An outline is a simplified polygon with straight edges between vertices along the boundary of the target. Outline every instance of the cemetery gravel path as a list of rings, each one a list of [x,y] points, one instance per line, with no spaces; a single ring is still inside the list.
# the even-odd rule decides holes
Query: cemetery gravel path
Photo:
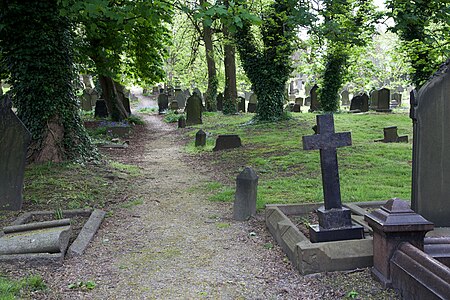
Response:
[[[232,220],[232,204],[215,203],[207,200],[207,196],[197,188],[208,180],[207,170],[199,170],[184,162],[178,135],[175,127],[162,122],[158,115],[146,116],[147,130],[146,142],[141,149],[123,157],[123,162],[138,164],[143,173],[135,183],[136,189],[133,198],[142,200],[142,204],[117,210],[105,220],[96,236],[83,256],[67,259],[62,267],[44,267],[36,270],[43,275],[52,291],[44,297],[50,299],[321,299],[313,282],[299,275],[291,266],[278,247],[267,249],[266,244],[273,242],[263,225],[262,216],[248,222],[237,222]],[[97,287],[90,291],[83,289],[69,289],[67,285],[81,281],[94,281]]]

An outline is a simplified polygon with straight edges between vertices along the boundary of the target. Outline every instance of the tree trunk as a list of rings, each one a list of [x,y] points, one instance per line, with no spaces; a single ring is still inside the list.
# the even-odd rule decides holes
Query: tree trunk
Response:
[[[226,26],[223,26],[223,33],[225,38],[224,45],[224,55],[225,77],[225,85],[223,105],[223,114],[232,114],[237,112],[236,101],[237,97],[236,76],[235,50],[235,46],[233,44],[231,39],[231,35]],[[226,0],[226,4],[228,7],[228,3]]]
[[[216,74],[216,69],[214,57],[214,53],[212,37],[212,32],[210,27],[203,25],[203,40],[205,44],[206,54],[207,67],[208,71],[208,85],[207,90],[205,94],[205,99],[206,107],[207,111],[217,111],[217,105],[216,101],[217,93],[218,80]],[[201,4],[206,1],[202,0],[200,1],[200,5]]]
[[[111,77],[106,76],[102,75],[99,75],[99,80],[101,85],[103,98],[107,107],[109,116],[113,121],[121,121],[125,119],[129,116],[123,104],[119,99],[117,91],[114,82]]]

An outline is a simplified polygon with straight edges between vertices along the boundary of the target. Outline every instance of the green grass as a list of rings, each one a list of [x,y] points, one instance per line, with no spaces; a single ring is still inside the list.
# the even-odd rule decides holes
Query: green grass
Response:
[[[141,108],[137,110],[138,113],[145,114],[150,114],[154,113],[158,111],[158,108],[156,107],[143,107],[145,108]]]
[[[12,280],[7,278],[0,275],[0,300],[9,300],[18,299],[21,295],[25,295],[31,292],[43,290],[47,288],[41,277],[38,275],[31,275],[24,278],[20,280]]]
[[[203,124],[194,126],[195,130],[185,133],[190,137],[185,150],[192,155],[199,155],[211,161],[224,174],[222,182],[210,186],[210,201],[234,201],[234,181],[243,166],[251,166],[259,176],[257,207],[261,208],[270,203],[306,203],[323,201],[319,151],[306,151],[302,149],[302,136],[314,134],[311,126],[315,125],[316,115],[311,113],[295,114],[292,119],[276,123],[251,124],[251,115],[247,114],[224,116],[220,113],[203,114]],[[406,111],[389,114],[376,113],[360,114],[339,113],[334,115],[336,132],[350,131],[352,135],[352,146],[338,148],[338,157],[342,202],[385,200],[395,197],[410,199],[412,143],[382,143],[373,141],[383,138],[383,127],[398,126],[398,135],[408,135],[412,140],[412,123]],[[215,153],[211,151],[219,134],[239,134],[243,144],[243,148]],[[201,127],[208,135],[206,147],[197,149],[194,144],[196,129]]]

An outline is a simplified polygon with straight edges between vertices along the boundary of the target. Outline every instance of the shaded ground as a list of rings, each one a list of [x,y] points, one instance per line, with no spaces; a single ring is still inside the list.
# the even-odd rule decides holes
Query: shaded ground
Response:
[[[342,299],[355,290],[355,298],[368,299],[391,299],[392,295],[382,293],[380,286],[371,280],[368,270],[301,277],[273,241],[265,228],[262,214],[247,222],[236,222],[231,219],[232,203],[214,203],[207,200],[208,194],[198,187],[211,180],[211,167],[204,168],[199,164],[186,163],[186,157],[181,150],[181,137],[175,126],[163,123],[158,115],[146,116],[146,124],[139,139],[132,139],[128,149],[109,151],[112,158],[128,164],[137,165],[142,171],[142,175],[132,183],[135,205],[114,210],[103,223],[93,242],[82,257],[67,259],[62,267],[46,266],[26,271],[41,273],[51,289],[47,292],[33,295],[33,299],[258,299]],[[92,291],[85,288],[68,289],[69,284],[92,281],[97,285]],[[10,274],[23,273],[17,266],[8,270]]]

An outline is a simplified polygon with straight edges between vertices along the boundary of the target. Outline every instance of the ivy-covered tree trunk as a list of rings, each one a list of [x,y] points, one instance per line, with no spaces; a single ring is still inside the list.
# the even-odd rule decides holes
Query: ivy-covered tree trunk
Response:
[[[9,0],[0,2],[0,51],[2,55],[1,65],[6,67],[10,74],[9,82],[12,86],[10,92],[19,117],[32,134],[32,142],[29,148],[29,162],[44,162],[49,161],[58,162],[68,159],[87,159],[96,153],[82,124],[79,114],[79,105],[73,90],[72,83],[75,77],[71,52],[73,47],[68,19],[61,17],[58,8],[57,0],[34,1],[30,0]]]
[[[225,84],[223,104],[223,114],[233,114],[237,112],[237,93],[236,76],[235,47],[232,40],[232,36],[227,27],[228,26],[223,26],[224,44],[224,57],[225,79]],[[228,8],[229,3],[225,0],[225,4]]]
[[[338,47],[337,49],[329,48],[326,58],[326,64],[324,73],[322,81],[323,87],[319,89],[319,100],[321,104],[321,108],[326,112],[336,112],[339,108],[339,91],[343,85],[343,81],[347,67],[348,54],[342,49],[345,47]]]
[[[128,113],[125,108],[117,92],[115,83],[111,77],[102,75],[99,75],[99,80],[102,90],[102,96],[106,104],[108,111],[109,117],[114,121],[122,121],[128,117]]]

